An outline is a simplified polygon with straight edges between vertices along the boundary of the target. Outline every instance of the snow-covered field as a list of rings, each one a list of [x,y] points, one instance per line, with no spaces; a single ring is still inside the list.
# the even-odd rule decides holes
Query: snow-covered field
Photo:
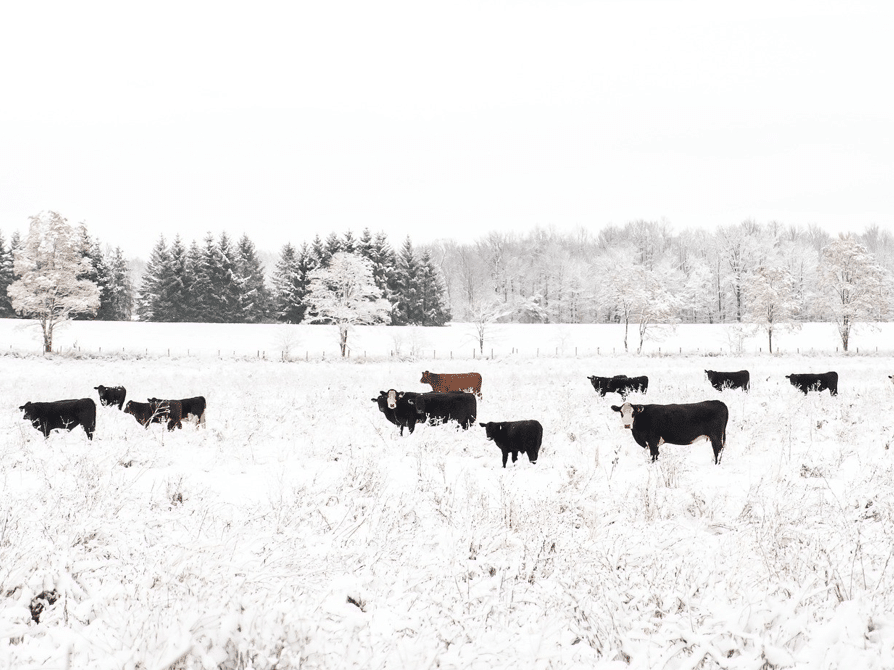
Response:
[[[200,356],[2,356],[0,399],[0,668],[503,668],[894,668],[894,469],[889,445],[894,437],[894,357],[826,354],[715,356],[573,356],[573,343],[586,338],[569,326],[565,356],[499,355],[493,360],[373,360],[331,361],[310,363],[252,359],[250,346],[239,356],[215,360],[215,339],[231,350],[272,335],[263,327],[120,324],[75,324],[67,331],[117,348],[124,328],[135,351],[158,338],[206,344]],[[479,421],[537,418],[545,429],[540,461],[501,469],[499,449],[479,429],[422,426],[403,439],[369,399],[386,389],[419,390],[422,369],[446,372],[477,370],[484,376]],[[715,467],[709,443],[662,447],[660,461],[652,465],[609,407],[618,397],[597,398],[587,374],[649,374],[648,402],[686,402],[721,397],[730,407],[730,423],[723,463]],[[131,416],[101,406],[92,443],[80,428],[45,439],[20,417],[23,402],[92,396],[97,384],[127,386],[129,398],[207,396],[207,429],[142,429]],[[798,393],[784,377],[786,373],[838,370],[840,395]],[[718,394],[705,381],[703,369],[751,370],[753,391]],[[556,347],[554,332],[533,326],[511,328],[521,350]],[[33,596],[53,588],[61,598],[34,624],[28,607]],[[689,333],[691,348],[725,339],[719,327],[702,326]],[[394,328],[361,335],[387,344]],[[801,331],[803,350],[821,347]]]

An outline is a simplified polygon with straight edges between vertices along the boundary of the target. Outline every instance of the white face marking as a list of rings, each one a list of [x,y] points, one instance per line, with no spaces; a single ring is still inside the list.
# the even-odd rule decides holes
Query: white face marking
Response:
[[[397,394],[396,390],[392,390],[387,391],[387,406],[391,409],[395,409],[396,407]]]
[[[624,428],[628,429],[632,428],[633,421],[634,411],[632,404],[626,401],[621,407],[620,412]]]

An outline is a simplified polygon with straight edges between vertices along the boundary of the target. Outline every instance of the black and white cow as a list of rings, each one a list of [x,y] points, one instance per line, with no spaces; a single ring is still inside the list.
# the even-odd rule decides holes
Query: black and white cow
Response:
[[[455,421],[461,425],[463,429],[468,429],[475,421],[477,414],[477,403],[475,394],[464,392],[442,392],[418,393],[414,397],[406,399],[408,403],[414,406],[421,420],[427,420],[430,425]]]
[[[65,429],[70,431],[79,424],[83,427],[88,439],[92,440],[96,422],[96,406],[94,401],[88,398],[45,402],[28,402],[18,408],[24,412],[23,419],[28,421],[47,438],[53,429]]]
[[[750,375],[749,371],[745,370],[734,372],[725,372],[709,370],[704,370],[710,383],[716,390],[721,391],[725,389],[742,389],[746,391],[750,391]]]
[[[508,457],[511,453],[513,464],[517,461],[519,452],[526,454],[532,464],[536,464],[542,442],[543,430],[542,426],[537,420],[523,420],[519,421],[512,421],[480,423],[480,427],[485,427],[487,439],[495,442],[502,452],[502,467],[506,467]]]
[[[124,386],[108,387],[100,385],[93,388],[97,390],[101,405],[106,406],[117,405],[119,410],[123,409],[126,395],[126,390]]]
[[[624,427],[632,429],[632,434],[636,442],[643,448],[649,448],[652,461],[657,461],[659,454],[659,446],[664,443],[683,445],[691,444],[701,437],[705,437],[711,442],[715,459],[715,464],[719,464],[726,437],[726,430],[729,412],[726,404],[718,400],[709,400],[697,403],[657,405],[659,404],[635,405],[626,402],[621,406],[612,405],[611,409],[621,414]]]
[[[190,416],[194,416],[197,422],[197,426],[205,427],[205,422],[206,400],[202,395],[196,397],[180,399],[178,401],[181,406],[182,418],[186,419]],[[171,402],[162,399],[154,398],[148,398],[149,403],[158,403]]]
[[[834,371],[816,374],[794,374],[786,375],[792,385],[800,390],[806,395],[810,391],[816,391],[829,390],[832,396],[838,396],[838,373]]]
[[[414,405],[409,402],[419,394],[412,392],[399,392],[392,388],[387,391],[380,391],[379,396],[370,399],[377,404],[379,409],[390,422],[400,427],[400,434],[403,435],[403,428],[407,427],[411,435],[415,428],[416,423],[424,421],[424,417],[420,417]]]
[[[627,395],[631,393],[646,393],[648,388],[648,376],[629,377],[625,375],[617,375],[612,377],[589,376],[588,378],[598,394],[602,397],[607,393],[617,392],[621,395],[622,399],[626,399]]]

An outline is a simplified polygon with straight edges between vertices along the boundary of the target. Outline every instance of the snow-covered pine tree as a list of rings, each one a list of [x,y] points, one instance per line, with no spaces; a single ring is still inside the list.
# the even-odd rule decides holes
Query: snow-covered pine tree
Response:
[[[395,295],[396,303],[392,312],[392,325],[418,324],[422,322],[420,303],[420,280],[421,268],[409,236],[407,236],[398,255],[396,267],[394,284],[396,288]]]
[[[324,252],[323,256],[320,260],[320,265],[323,267],[327,267],[333,255],[339,252],[344,251],[342,243],[338,236],[335,232],[331,232],[326,238],[324,246]]]
[[[71,315],[82,312],[94,313],[99,306],[99,292],[96,284],[78,277],[90,271],[90,264],[77,231],[58,213],[51,211],[31,217],[28,235],[23,245],[14,252],[14,272],[17,278],[9,287],[8,292],[14,309],[25,316],[37,319],[42,329],[44,352],[52,352],[53,334],[56,326],[70,319]]]
[[[168,263],[169,254],[166,242],[163,235],[160,235],[150,254],[142,279],[137,301],[137,314],[139,319],[143,321],[156,321],[158,316],[160,283]]]
[[[358,253],[358,242],[351,231],[347,230],[344,234],[340,244],[340,250],[349,253]]]
[[[328,263],[329,258],[331,254],[328,254],[323,241],[317,233],[314,238],[311,244],[311,254],[315,267],[325,267]]]
[[[267,319],[270,311],[270,294],[265,282],[262,264],[258,258],[255,246],[245,233],[237,243],[236,252],[236,280],[238,288],[239,321],[249,323],[259,323]]]
[[[0,233],[0,318],[10,318],[15,316],[15,312],[12,307],[7,290],[14,280],[13,265],[13,256],[11,250],[6,246],[1,230]]]
[[[100,306],[95,313],[91,314],[84,312],[73,316],[73,320],[109,320],[110,278],[107,265],[98,241],[91,237],[85,223],[81,222],[77,228],[80,246],[89,262],[89,269],[81,274],[77,279],[82,279],[95,283],[99,291]]]
[[[178,233],[168,250],[168,254],[157,282],[158,301],[154,320],[165,322],[182,322],[187,320],[187,306],[188,294],[186,286],[187,282],[187,252]]]
[[[446,289],[445,284],[428,251],[424,251],[420,263],[419,290],[419,311],[421,318],[419,325],[426,326],[443,326],[450,320],[451,316],[449,302],[446,298]]]
[[[356,325],[373,324],[387,321],[391,304],[381,298],[380,292],[373,282],[371,263],[360,255],[337,252],[330,260],[329,267],[315,269],[310,274],[310,284],[307,299],[308,308],[307,321],[313,323],[331,323],[337,325],[341,355],[347,356],[349,331]]]
[[[214,244],[213,238],[209,232],[205,238],[205,247],[201,247],[194,239],[191,243],[187,255],[186,289],[187,301],[186,320],[190,322],[208,322],[208,314],[213,308],[214,302],[211,279],[206,262],[206,255],[210,257],[213,252],[207,251],[209,246]]]
[[[110,320],[130,320],[132,315],[134,298],[129,265],[120,247],[117,247],[108,254],[107,263],[109,267],[110,285]]]

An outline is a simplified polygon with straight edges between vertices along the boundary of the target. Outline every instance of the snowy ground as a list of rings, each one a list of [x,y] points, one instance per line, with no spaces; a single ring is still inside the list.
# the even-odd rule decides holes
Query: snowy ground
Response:
[[[0,356],[4,382],[0,394],[0,668],[254,668],[285,667],[516,668],[889,668],[894,665],[894,485],[892,356],[784,355],[629,357],[503,357],[478,362],[445,360],[287,363],[214,357],[207,349],[203,357]],[[480,428],[423,427],[402,439],[369,400],[382,389],[425,390],[418,378],[423,368],[442,372],[477,370],[484,376],[480,421],[538,418],[546,429],[540,462],[501,469],[499,451]],[[586,375],[622,373],[650,376],[649,402],[685,402],[721,397],[730,407],[727,449],[716,467],[708,443],[662,447],[659,463],[651,464],[609,407],[618,398],[597,398]],[[81,429],[44,438],[16,410],[25,401],[95,396],[94,385],[126,385],[129,398],[207,396],[207,429],[146,430],[116,409],[98,408],[96,439],[89,443]],[[840,373],[840,396],[798,394],[782,375],[835,369]],[[717,394],[704,379],[703,369],[751,370],[753,391]],[[54,588],[62,598],[34,624],[28,608],[33,595]],[[540,326],[530,326],[520,347],[537,348]],[[215,331],[195,326],[179,331],[197,341]],[[719,339],[716,328],[702,327],[699,342]],[[139,343],[149,338],[136,327],[128,333]]]

